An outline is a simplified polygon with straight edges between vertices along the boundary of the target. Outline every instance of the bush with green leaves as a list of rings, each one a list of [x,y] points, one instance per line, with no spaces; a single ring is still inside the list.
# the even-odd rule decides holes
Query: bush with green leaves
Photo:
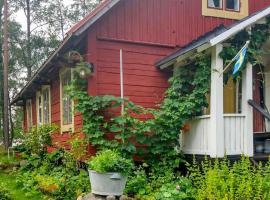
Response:
[[[128,175],[129,173],[133,168],[134,167],[132,159],[128,159],[123,157],[117,150],[104,150],[99,152],[98,152],[96,156],[90,158],[90,159],[87,163],[90,169],[100,173],[116,172],[121,173],[125,175]]]
[[[199,200],[212,199],[232,199],[236,200],[257,199],[270,199],[270,161],[263,168],[261,164],[258,166],[254,166],[248,158],[242,157],[240,161],[232,163],[226,159],[222,160],[216,160],[212,162],[206,158],[199,166],[194,160],[192,167],[189,168],[190,173],[190,177],[196,190],[195,198]]]
[[[41,157],[28,155],[28,161],[26,165],[20,169],[18,173],[17,184],[29,194],[33,194],[41,192],[56,200],[64,200],[75,199],[82,194],[90,191],[90,186],[88,174],[86,170],[80,169],[77,168],[77,160],[74,159],[73,154],[68,152],[63,149],[59,149],[50,154],[46,154]]]
[[[23,143],[17,147],[18,150],[23,151],[29,154],[34,154],[38,155],[42,154],[46,152],[46,147],[52,145],[52,142],[51,135],[58,130],[58,126],[54,125],[42,125],[44,126],[39,126],[31,128],[31,130],[27,133],[23,134]]]
[[[12,200],[12,198],[9,190],[7,189],[6,188],[3,184],[0,183],[0,200]]]
[[[155,163],[154,165],[148,165],[144,163],[131,173],[126,186],[125,191],[126,194],[134,197],[141,200],[168,200],[195,199],[194,194],[194,189],[191,180],[185,177],[181,177],[179,173],[175,173],[173,169],[165,162],[161,161],[159,164]]]

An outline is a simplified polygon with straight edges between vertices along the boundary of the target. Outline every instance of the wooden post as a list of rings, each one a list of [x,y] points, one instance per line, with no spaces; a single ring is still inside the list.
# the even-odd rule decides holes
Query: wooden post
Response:
[[[7,0],[4,0],[4,45],[3,64],[3,80],[4,98],[4,118],[3,122],[4,134],[4,139],[5,149],[8,150],[9,144],[9,123],[8,110],[9,105],[8,80],[8,59],[9,61],[8,54],[8,4]]]
[[[216,46],[212,48],[211,65],[211,106],[210,117],[211,115],[210,124],[210,132],[208,142],[209,140],[209,154],[212,158],[219,157],[224,157],[225,153],[225,147],[224,143],[225,139],[224,134],[224,128],[223,105],[223,76],[220,76],[220,72],[221,74],[223,70],[223,59],[219,57],[219,55],[223,48],[222,44],[217,44]]]
[[[245,116],[245,122],[244,127],[245,125],[244,145],[244,154],[251,157],[254,155],[253,146],[253,109],[252,107],[248,105],[248,100],[253,99],[253,79],[252,64],[248,63],[246,68],[243,73],[242,82],[242,112]]]

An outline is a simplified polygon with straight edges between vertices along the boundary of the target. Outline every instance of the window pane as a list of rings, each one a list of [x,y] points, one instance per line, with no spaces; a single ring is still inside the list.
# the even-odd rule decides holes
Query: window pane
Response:
[[[27,123],[28,129],[32,127],[32,106],[31,101],[27,101],[26,105],[27,119]]]
[[[38,97],[38,121],[39,125],[42,125],[42,98],[40,94]]]
[[[240,3],[239,5],[239,0],[226,0],[226,9],[234,10],[235,11],[239,11],[240,9],[240,5],[239,7]]]
[[[71,84],[71,70],[69,70],[65,72],[62,77],[62,102],[63,120],[63,124],[65,125],[72,124],[72,101],[66,91],[65,88]]]
[[[43,114],[44,122],[45,124],[49,124],[50,122],[49,123],[50,119],[49,121],[50,117],[50,105],[49,94],[49,90],[48,88],[44,90],[43,91]]]
[[[208,7],[215,8],[222,8],[222,0],[208,0]]]

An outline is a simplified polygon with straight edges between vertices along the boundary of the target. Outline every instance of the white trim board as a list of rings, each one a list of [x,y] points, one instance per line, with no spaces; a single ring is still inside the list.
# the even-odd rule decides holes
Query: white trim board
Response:
[[[222,43],[222,42],[236,34],[242,30],[254,24],[264,18],[270,15],[270,7],[269,7],[259,12],[253,16],[248,18],[249,19],[244,20],[241,22],[235,25],[231,28],[224,32],[214,38],[209,41],[211,42],[209,42],[211,46],[215,46],[217,44]]]

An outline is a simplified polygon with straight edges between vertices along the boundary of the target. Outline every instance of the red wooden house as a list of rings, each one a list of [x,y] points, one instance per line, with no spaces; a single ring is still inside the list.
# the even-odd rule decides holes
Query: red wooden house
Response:
[[[80,132],[82,125],[82,118],[79,113],[71,114],[72,102],[62,88],[69,84],[72,77],[71,69],[65,66],[67,61],[64,56],[73,51],[77,51],[90,63],[94,65],[94,74],[88,78],[88,95],[121,95],[120,76],[120,49],[123,53],[123,95],[137,104],[147,107],[155,107],[163,98],[164,93],[168,86],[167,80],[172,74],[172,70],[162,70],[155,65],[158,61],[186,47],[196,39],[222,25],[226,27],[260,10],[270,6],[270,0],[105,0],[92,12],[72,28],[67,34],[63,42],[41,67],[11,103],[23,106],[24,110],[24,127],[26,131],[32,126],[53,123],[59,125],[61,129],[54,139],[64,143],[69,137],[69,131]],[[162,67],[172,66],[170,62],[163,62]]]

